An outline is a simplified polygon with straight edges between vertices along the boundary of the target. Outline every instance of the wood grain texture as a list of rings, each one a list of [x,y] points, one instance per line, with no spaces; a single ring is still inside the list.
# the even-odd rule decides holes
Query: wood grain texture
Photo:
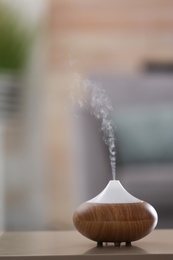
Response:
[[[86,202],[79,207],[75,212],[73,217],[73,221],[75,226],[78,231],[86,237],[92,240],[99,242],[112,242],[116,243],[127,242],[138,240],[150,233],[155,227],[157,223],[157,214],[154,208],[149,204],[145,202],[133,203],[111,204],[94,203],[90,203]]]

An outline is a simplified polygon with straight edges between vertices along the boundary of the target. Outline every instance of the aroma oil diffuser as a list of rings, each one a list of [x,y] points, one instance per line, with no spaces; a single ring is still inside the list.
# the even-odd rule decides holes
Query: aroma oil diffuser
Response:
[[[119,246],[122,242],[126,242],[126,245],[130,245],[132,241],[138,240],[149,234],[155,227],[157,223],[158,219],[157,213],[153,207],[148,203],[140,200],[136,198],[130,194],[126,191],[118,180],[111,180],[108,184],[104,190],[100,194],[94,198],[82,204],[75,212],[73,217],[73,221],[76,228],[81,234],[90,239],[96,241],[98,246],[102,246],[103,242],[112,242]]]

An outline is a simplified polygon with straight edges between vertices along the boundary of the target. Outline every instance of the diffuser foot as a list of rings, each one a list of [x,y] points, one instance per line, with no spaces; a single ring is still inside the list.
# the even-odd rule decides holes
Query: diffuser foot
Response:
[[[120,244],[120,242],[116,242],[114,243],[115,247],[120,247],[121,242]]]
[[[98,242],[97,243],[97,247],[102,247],[103,245],[104,244],[100,241]]]
[[[131,242],[126,242],[126,246],[132,246]]]

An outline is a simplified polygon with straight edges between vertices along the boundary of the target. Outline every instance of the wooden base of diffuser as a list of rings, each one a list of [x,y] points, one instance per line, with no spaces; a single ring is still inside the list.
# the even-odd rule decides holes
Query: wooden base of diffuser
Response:
[[[111,203],[93,203],[87,202],[81,205],[75,212],[73,217],[73,221],[75,226],[78,231],[86,237],[92,240],[96,241],[98,246],[102,246],[102,242],[113,242],[117,246],[119,246],[121,242],[126,242],[127,245],[130,245],[132,241],[136,241],[149,234],[155,227],[157,223],[157,214],[154,208],[149,204],[145,202],[141,201],[136,203],[121,203],[117,204]]]

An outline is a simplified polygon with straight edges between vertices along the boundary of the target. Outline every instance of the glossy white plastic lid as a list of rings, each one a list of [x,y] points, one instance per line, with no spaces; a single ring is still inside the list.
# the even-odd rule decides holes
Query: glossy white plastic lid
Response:
[[[108,185],[105,188],[101,193],[92,199],[86,202],[91,203],[133,203],[142,202],[142,201],[133,196],[125,190],[123,186],[121,185],[120,181],[116,180],[111,180],[113,181],[109,181]]]

